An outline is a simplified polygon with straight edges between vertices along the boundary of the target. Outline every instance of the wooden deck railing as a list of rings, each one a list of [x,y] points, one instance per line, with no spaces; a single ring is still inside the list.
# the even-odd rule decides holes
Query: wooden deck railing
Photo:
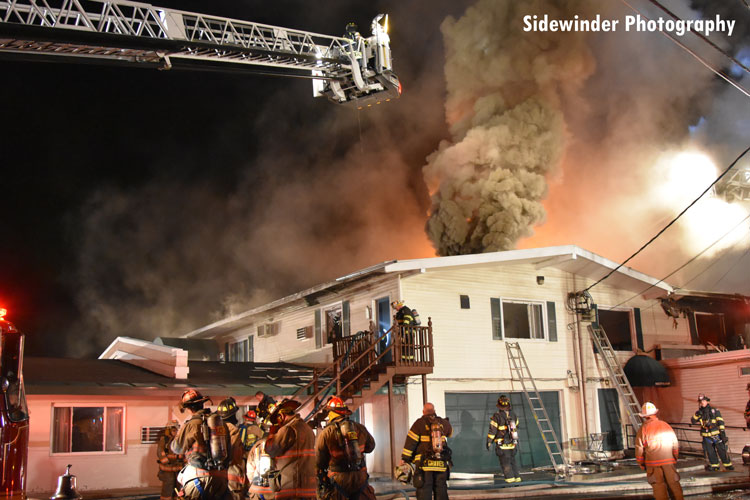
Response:
[[[301,408],[310,407],[309,419],[316,412],[326,394],[334,390],[336,395],[346,399],[357,393],[368,383],[376,378],[379,372],[390,366],[396,367],[402,375],[409,376],[409,368],[422,371],[434,367],[434,356],[431,317],[426,326],[398,325],[394,318],[393,325],[389,330],[377,336],[371,323],[370,330],[335,339],[332,343],[334,362],[322,371],[316,371],[312,381],[297,391],[292,397],[302,402]],[[327,379],[328,383],[320,384]]]

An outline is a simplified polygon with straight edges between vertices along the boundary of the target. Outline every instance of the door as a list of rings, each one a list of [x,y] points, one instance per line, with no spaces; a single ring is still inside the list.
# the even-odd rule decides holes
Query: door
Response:
[[[390,329],[391,325],[391,318],[389,297],[385,297],[376,300],[376,313],[377,335],[379,337]],[[380,340],[378,354],[382,353],[390,343],[390,332],[387,336]],[[383,362],[387,363],[391,361],[392,357],[392,353],[390,352],[383,357]]]
[[[608,451],[623,450],[623,442],[622,427],[619,403],[619,396],[616,389],[598,389],[598,398],[601,433],[608,433],[603,442],[603,450]]]

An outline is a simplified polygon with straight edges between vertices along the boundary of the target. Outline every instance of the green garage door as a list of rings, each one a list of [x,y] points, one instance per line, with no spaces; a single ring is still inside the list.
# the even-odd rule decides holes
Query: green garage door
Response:
[[[497,410],[496,403],[499,394],[506,394],[510,397],[513,409],[519,419],[519,445],[520,459],[519,463],[522,468],[530,468],[552,464],[528,403],[522,392],[514,393],[445,393],[446,415],[450,420],[454,429],[453,436],[448,443],[453,452],[454,472],[499,472],[499,463],[492,446],[489,452],[484,448],[489,426],[489,418]],[[560,439],[560,408],[558,391],[540,392],[543,402],[555,431]]]

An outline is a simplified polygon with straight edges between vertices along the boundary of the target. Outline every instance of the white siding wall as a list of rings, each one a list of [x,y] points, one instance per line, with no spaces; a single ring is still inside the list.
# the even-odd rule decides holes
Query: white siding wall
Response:
[[[438,413],[445,415],[445,392],[486,392],[521,391],[520,383],[512,382],[505,342],[492,339],[490,298],[497,298],[555,302],[558,341],[520,340],[522,350],[540,391],[555,390],[561,394],[563,440],[600,430],[596,389],[609,387],[605,367],[594,353],[585,323],[581,324],[583,361],[586,386],[583,397],[568,387],[566,376],[568,371],[577,372],[574,360],[576,317],[566,310],[567,293],[584,289],[591,281],[551,268],[537,270],[530,264],[515,264],[432,270],[402,278],[402,292],[407,306],[418,309],[424,325],[428,317],[432,318],[435,349],[435,370],[428,378],[428,399],[435,404]],[[666,316],[656,300],[646,300],[639,297],[620,307],[640,308],[645,348],[650,350],[654,343],[690,343],[687,321],[681,321],[677,330],[673,329],[671,319]],[[604,282],[591,290],[596,304],[612,307],[634,296],[636,292],[612,288]],[[421,416],[422,392],[419,377],[408,385],[410,422]],[[461,294],[470,296],[471,309],[461,309],[459,299]],[[583,398],[586,406],[587,430],[582,423]],[[633,352],[622,352],[620,357],[623,364],[632,356]],[[536,275],[545,276],[543,285],[537,285]],[[633,328],[633,349],[637,345]]]
[[[258,316],[256,323],[221,339],[220,342],[235,342],[257,334],[257,325],[267,322],[280,322],[279,334],[270,337],[260,338],[256,337],[254,341],[254,362],[292,361],[315,350],[315,338],[297,340],[296,335],[297,329],[310,326],[315,327],[315,310],[324,310],[344,301],[349,301],[350,315],[350,333],[368,329],[370,320],[366,315],[367,306],[371,308],[372,319],[375,320],[374,300],[384,297],[390,297],[392,301],[398,294],[398,276],[377,276],[366,283],[353,285],[352,289],[324,295],[318,298],[319,304],[308,306],[301,300],[279,311],[270,311]],[[328,363],[332,362],[329,345],[325,358],[319,361]],[[325,341],[325,315],[322,319],[323,336]]]

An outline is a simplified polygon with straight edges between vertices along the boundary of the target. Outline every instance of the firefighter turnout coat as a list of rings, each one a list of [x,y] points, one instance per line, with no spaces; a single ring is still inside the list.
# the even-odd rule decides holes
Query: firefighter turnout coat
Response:
[[[424,415],[415,421],[408,432],[402,452],[402,460],[408,463],[412,462],[419,468],[425,471],[444,472],[449,468],[450,456],[450,451],[445,443],[443,446],[446,451],[445,456],[440,459],[433,457],[433,450],[431,436],[431,418],[436,418],[442,427],[443,440],[447,442],[446,438],[452,436],[452,426],[449,420],[438,417],[433,417],[429,415]]]
[[[161,500],[169,499],[176,496],[175,489],[177,485],[177,473],[183,468],[183,457],[173,452],[170,448],[170,443],[174,436],[167,436],[164,432],[159,439],[157,446],[157,460],[159,467],[158,478],[162,483]]]
[[[703,438],[715,438],[724,437],[725,431],[724,421],[719,410],[714,408],[710,404],[699,409],[691,418],[691,422],[694,424],[700,424],[701,428],[700,431]]]
[[[184,455],[187,465],[180,474],[185,498],[189,500],[198,499],[204,500],[209,499],[222,498],[227,492],[227,470],[208,470],[207,465],[210,458],[210,450],[203,433],[204,420],[208,418],[210,409],[202,409],[195,413],[181,428],[178,434],[171,443],[171,449],[174,453]]]
[[[679,450],[678,441],[674,431],[668,423],[658,419],[653,419],[644,423],[638,431],[636,438],[635,447],[636,459],[639,465],[643,467],[657,467],[676,463]]]
[[[280,477],[274,495],[275,499],[304,498],[315,498],[317,485],[315,461],[315,436],[310,426],[295,414],[274,433],[268,436],[265,445],[265,451],[275,461],[275,468],[279,471]]]
[[[375,447],[375,440],[366,428],[359,423],[350,421],[351,426],[355,429],[360,454],[362,458],[361,463],[352,464],[347,457],[346,446],[340,425],[341,419],[336,419],[325,427],[319,434],[316,441],[316,464],[319,471],[326,472],[328,476],[335,484],[332,498],[344,498],[359,493],[362,499],[369,498],[375,498],[374,491],[369,488],[367,482],[369,477],[364,459],[364,453],[371,453]]]
[[[513,427],[517,428],[519,423],[518,418],[512,410],[507,411],[503,410],[499,410],[490,418],[489,427],[487,438],[487,448],[493,441],[498,449],[515,449],[517,444],[512,436],[511,423]]]
[[[245,470],[245,454],[242,442],[241,429],[232,423],[228,421],[226,424],[229,431],[231,445],[229,465],[227,471],[228,486],[232,495],[235,500],[241,500],[244,498]]]

